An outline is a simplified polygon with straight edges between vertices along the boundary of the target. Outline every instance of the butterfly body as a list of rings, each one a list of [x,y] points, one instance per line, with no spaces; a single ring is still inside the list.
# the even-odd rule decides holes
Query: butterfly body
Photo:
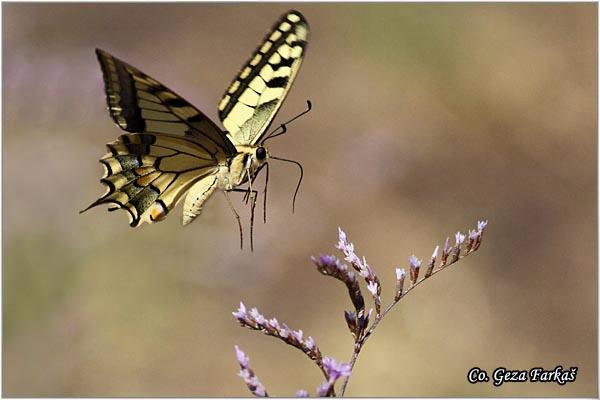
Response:
[[[109,153],[100,160],[107,172],[100,181],[107,186],[107,192],[85,210],[101,204],[114,204],[110,210],[123,209],[128,212],[131,227],[163,220],[178,202],[184,199],[183,225],[187,225],[200,214],[205,203],[217,190],[232,191],[245,183],[251,184],[259,171],[268,161],[270,153],[260,143],[289,90],[301,64],[308,37],[308,23],[298,11],[289,11],[278,20],[226,91],[218,105],[220,119],[227,131],[222,130],[199,110],[155,79],[100,49],[95,50],[103,72],[108,110],[114,122],[127,133],[107,145]]]
[[[247,146],[237,146],[239,152],[234,156],[228,159],[226,166],[221,166],[219,173],[219,178],[218,185],[220,189],[229,191],[245,183],[250,179],[254,178],[259,169],[267,162],[268,156],[268,152],[265,147]]]

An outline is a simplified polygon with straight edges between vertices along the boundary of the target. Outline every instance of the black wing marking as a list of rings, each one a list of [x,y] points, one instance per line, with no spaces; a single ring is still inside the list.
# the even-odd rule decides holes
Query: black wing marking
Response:
[[[205,177],[216,174],[218,160],[208,148],[180,136],[165,134],[133,134],[120,136],[115,142],[107,144],[109,151],[100,161],[107,170],[101,182],[107,186],[107,192],[83,211],[102,204],[114,204],[113,210],[121,208],[129,212],[130,226],[135,227],[144,222],[153,223],[162,220],[192,186]]]
[[[198,142],[216,154],[222,154],[224,159],[236,153],[235,147],[223,132],[205,115],[181,97],[151,77],[102,50],[96,48],[96,53],[102,69],[109,112],[114,121],[121,129],[133,133],[160,133],[184,136],[189,139]]]
[[[289,11],[280,18],[269,33],[231,84],[219,103],[219,116],[230,136],[234,144],[253,145],[258,142],[267,129],[279,109],[289,90],[301,65],[308,39],[309,31],[309,25],[303,16],[297,11]]]

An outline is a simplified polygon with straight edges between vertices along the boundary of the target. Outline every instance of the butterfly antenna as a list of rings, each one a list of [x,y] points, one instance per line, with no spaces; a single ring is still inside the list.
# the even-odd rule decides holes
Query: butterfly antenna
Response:
[[[293,197],[293,201],[292,205],[293,213],[295,210],[295,203],[297,195],[298,192],[303,178],[303,169],[302,165],[298,162],[297,161],[288,159],[271,156],[270,157],[270,158],[281,161],[292,163],[298,166],[300,170],[300,177]]]
[[[308,113],[312,108],[312,104],[310,100],[307,100],[307,109],[302,112],[291,119],[282,124],[274,130],[267,135],[260,143],[262,145],[269,139],[279,136],[280,136],[287,132],[287,125],[304,115]],[[280,128],[282,132],[277,132]]]

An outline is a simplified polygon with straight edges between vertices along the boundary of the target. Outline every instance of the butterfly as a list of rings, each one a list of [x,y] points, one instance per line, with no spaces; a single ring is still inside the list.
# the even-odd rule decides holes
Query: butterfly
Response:
[[[99,160],[106,169],[101,181],[107,188],[107,192],[82,212],[101,204],[111,204],[109,211],[123,209],[128,213],[130,226],[136,227],[144,223],[153,223],[163,220],[185,195],[183,210],[183,225],[187,225],[200,215],[206,201],[217,190],[223,191],[238,221],[242,245],[243,241],[240,219],[226,193],[233,191],[243,191],[253,198],[252,216],[257,192],[251,188],[252,182],[271,157],[263,143],[267,139],[286,132],[285,124],[281,125],[282,131],[267,133],[300,68],[306,48],[309,34],[309,24],[299,11],[289,11],[282,15],[230,85],[218,105],[219,117],[226,130],[221,129],[203,113],[174,92],[153,78],[105,51],[95,49],[102,70],[109,113],[116,124],[129,133],[106,145],[109,152]],[[243,183],[248,183],[248,189],[238,189]]]

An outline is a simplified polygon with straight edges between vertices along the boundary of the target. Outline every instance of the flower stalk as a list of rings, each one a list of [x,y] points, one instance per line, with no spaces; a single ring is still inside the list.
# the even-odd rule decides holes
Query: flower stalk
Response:
[[[302,330],[294,330],[275,318],[267,319],[254,307],[249,312],[242,302],[237,311],[232,313],[241,325],[248,328],[279,339],[289,345],[298,349],[311,359],[323,373],[325,380],[316,390],[317,397],[336,397],[335,386],[338,381],[342,380],[340,396],[344,395],[354,367],[365,344],[383,319],[399,301],[424,281],[479,249],[488,221],[479,221],[475,230],[469,230],[467,235],[456,232],[454,245],[450,245],[450,239],[446,238],[439,257],[440,246],[436,246],[426,266],[425,274],[419,273],[423,262],[414,255],[408,258],[408,287],[404,288],[407,275],[405,268],[396,268],[396,288],[394,297],[390,304],[382,310],[380,281],[374,270],[367,262],[365,257],[359,257],[355,252],[354,244],[349,241],[345,232],[338,227],[338,241],[335,247],[341,251],[348,265],[333,255],[322,255],[318,257],[311,257],[312,262],[320,273],[340,281],[345,285],[354,311],[344,311],[344,319],[354,339],[353,351],[349,363],[339,362],[330,357],[324,356],[312,336],[305,336]],[[253,395],[260,397],[268,397],[267,391],[250,368],[248,357],[236,345],[235,350],[241,369],[239,375],[244,381]],[[372,320],[373,308],[367,311],[358,276],[362,277],[365,285],[373,300],[375,315]],[[298,390],[295,397],[309,397],[308,391]]]

